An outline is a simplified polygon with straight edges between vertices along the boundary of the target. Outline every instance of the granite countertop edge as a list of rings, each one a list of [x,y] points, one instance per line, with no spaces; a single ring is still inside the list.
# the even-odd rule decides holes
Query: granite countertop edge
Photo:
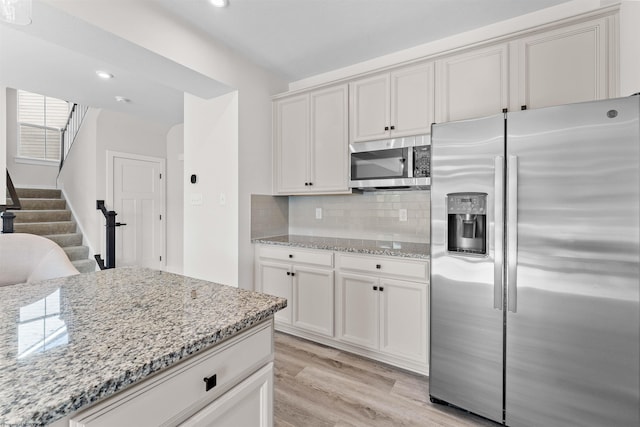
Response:
[[[316,241],[311,238],[309,242],[300,242],[282,241],[283,236],[269,237],[253,238],[250,243],[257,244],[263,244],[281,246],[326,250],[330,250],[338,252],[352,253],[387,256],[400,257],[426,260],[430,259],[430,254],[389,248],[367,247],[357,247],[344,244],[334,244],[323,242],[324,238],[320,238]]]

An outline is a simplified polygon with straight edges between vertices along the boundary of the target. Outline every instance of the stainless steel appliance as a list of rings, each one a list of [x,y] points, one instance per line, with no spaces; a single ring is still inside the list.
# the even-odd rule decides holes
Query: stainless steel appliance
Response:
[[[424,189],[429,188],[430,180],[430,138],[426,135],[416,136],[350,144],[350,187],[365,190],[392,189]]]
[[[640,426],[640,96],[633,97],[514,112],[493,117],[434,125],[432,132],[431,234],[430,393],[432,401],[446,402],[510,426]]]

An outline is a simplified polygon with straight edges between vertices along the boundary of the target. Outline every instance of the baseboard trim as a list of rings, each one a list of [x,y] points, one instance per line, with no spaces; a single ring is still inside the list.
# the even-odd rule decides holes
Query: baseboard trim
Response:
[[[429,367],[428,363],[422,364],[398,358],[374,351],[339,341],[334,338],[324,336],[310,332],[304,331],[286,324],[275,322],[275,330],[325,345],[334,348],[355,354],[364,357],[385,363],[393,366],[399,368],[419,374],[429,376]]]

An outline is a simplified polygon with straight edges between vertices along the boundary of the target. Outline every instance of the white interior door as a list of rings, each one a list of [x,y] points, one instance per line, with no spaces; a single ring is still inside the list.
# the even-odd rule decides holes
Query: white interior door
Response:
[[[113,190],[112,209],[117,212],[116,221],[127,225],[116,228],[116,266],[138,266],[154,268],[161,268],[164,263],[164,231],[165,203],[163,181],[165,164],[163,159],[140,157],[141,156],[115,154],[111,156]]]

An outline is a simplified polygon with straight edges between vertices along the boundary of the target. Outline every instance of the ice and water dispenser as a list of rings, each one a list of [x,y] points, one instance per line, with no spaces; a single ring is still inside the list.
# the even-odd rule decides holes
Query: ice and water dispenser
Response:
[[[448,252],[459,254],[478,255],[486,255],[487,251],[486,221],[487,209],[487,193],[451,193],[447,194],[448,248]]]

